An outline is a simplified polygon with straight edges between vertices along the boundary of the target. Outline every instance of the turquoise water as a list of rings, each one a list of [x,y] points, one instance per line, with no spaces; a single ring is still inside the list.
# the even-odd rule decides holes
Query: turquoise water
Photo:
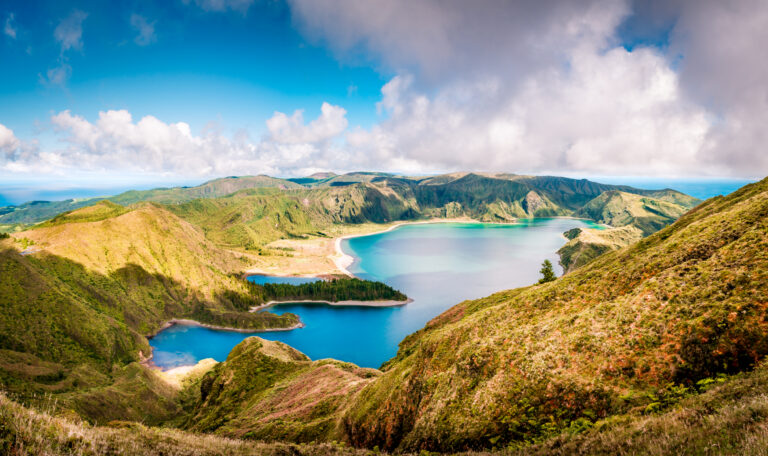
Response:
[[[378,367],[396,354],[398,343],[407,335],[423,327],[429,320],[460,301],[486,296],[497,291],[531,284],[538,280],[540,265],[545,258],[551,260],[560,275],[556,250],[566,242],[560,233],[574,227],[595,226],[592,222],[573,219],[536,219],[508,225],[439,223],[435,224],[407,225],[385,233],[349,239],[342,242],[342,249],[356,258],[349,271],[362,278],[382,281],[404,292],[415,301],[404,306],[391,308],[330,306],[325,304],[287,304],[274,307],[269,310],[279,314],[290,312],[298,315],[306,327],[290,331],[257,333],[260,337],[284,342],[300,350],[313,359],[334,358],[366,367]],[[149,339],[154,351],[154,363],[163,368],[192,364],[205,357],[223,361],[233,347],[245,338],[255,334],[215,330],[190,325],[176,325]]]
[[[250,275],[246,279],[256,284],[261,285],[268,283],[289,284],[293,285],[297,285],[314,282],[321,279],[309,277],[283,277],[263,275]]]

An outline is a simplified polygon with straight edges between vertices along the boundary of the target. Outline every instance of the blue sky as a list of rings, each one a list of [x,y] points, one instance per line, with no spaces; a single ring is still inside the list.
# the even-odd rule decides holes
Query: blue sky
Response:
[[[114,188],[200,182],[217,176],[237,174],[304,175],[318,171],[373,170],[415,174],[469,170],[581,176],[622,176],[676,178],[759,178],[768,173],[768,155],[762,151],[768,140],[768,61],[760,44],[768,40],[768,4],[757,0],[743,0],[730,6],[714,0],[596,0],[543,2],[495,0],[468,2],[457,0],[299,0],[35,1],[5,0],[0,7],[0,187],[21,194],[31,188]]]
[[[308,43],[293,27],[287,5],[277,2],[262,2],[251,5],[245,14],[238,11],[211,12],[176,1],[161,2],[45,1],[19,1],[3,3],[2,18],[6,22],[12,13],[11,25],[17,30],[15,40],[5,35],[0,50],[4,71],[0,72],[0,96],[3,100],[2,123],[21,134],[34,133],[37,123],[45,123],[49,114],[67,109],[91,118],[104,109],[129,109],[135,116],[154,115],[166,121],[185,121],[195,129],[203,128],[208,122],[217,121],[233,129],[244,127],[263,129],[263,123],[275,110],[289,112],[311,106],[316,112],[323,101],[346,105],[352,122],[370,126],[376,119],[375,103],[387,78],[367,66],[339,63],[326,49]],[[56,26],[77,10],[88,15],[82,22],[82,48],[63,51],[53,36]],[[40,77],[60,64],[62,53],[73,70],[64,84],[45,84]],[[138,31],[131,24],[131,15],[139,15],[154,26],[151,42],[137,44]]]

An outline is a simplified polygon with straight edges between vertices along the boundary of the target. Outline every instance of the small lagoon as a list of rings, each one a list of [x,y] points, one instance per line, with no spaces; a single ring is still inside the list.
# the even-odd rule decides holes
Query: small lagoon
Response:
[[[431,319],[462,300],[480,298],[501,290],[532,284],[538,280],[540,265],[545,258],[553,262],[558,275],[562,273],[556,252],[565,242],[562,232],[575,227],[596,227],[593,222],[577,219],[552,218],[524,220],[514,224],[447,223],[405,225],[388,232],[348,239],[342,242],[342,250],[356,258],[349,270],[360,278],[382,281],[402,291],[415,301],[404,306],[387,308],[331,306],[326,304],[284,304],[268,309],[277,314],[288,312],[297,314],[306,326],[296,330],[276,332],[250,333],[216,330],[196,326],[176,325],[161,332],[150,340],[155,364],[165,369],[195,363],[204,357],[223,361],[234,346],[247,337],[254,335],[268,339],[281,341],[305,353],[312,359],[333,358],[354,363],[364,367],[378,367],[396,354],[399,342],[407,335],[420,329]],[[275,282],[304,283],[317,279],[310,278],[254,276],[249,280],[259,283]]]

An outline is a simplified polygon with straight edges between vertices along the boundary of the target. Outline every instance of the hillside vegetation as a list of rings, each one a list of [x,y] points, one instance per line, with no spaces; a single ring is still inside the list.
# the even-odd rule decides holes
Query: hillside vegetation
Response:
[[[302,188],[302,186],[286,180],[261,175],[259,176],[237,176],[214,179],[198,186],[188,187],[161,188],[142,191],[133,190],[108,198],[113,202],[123,205],[127,205],[147,201],[169,204],[176,204],[201,198],[214,198],[224,196],[244,189],[255,188],[272,188],[283,189]]]
[[[178,215],[204,228],[212,240],[222,245],[245,247],[256,250],[274,239],[320,235],[335,223],[385,223],[402,220],[463,217],[489,222],[511,222],[518,218],[579,215],[619,226],[636,223],[647,234],[665,226],[699,201],[673,190],[647,190],[551,176],[524,176],[511,174],[457,173],[426,177],[406,177],[383,173],[356,172],[343,175],[324,173],[307,178],[281,179],[263,176],[228,177],[210,181],[195,187],[182,187],[126,192],[108,199],[124,206],[146,201],[165,204]],[[32,225],[77,207],[61,203],[38,202],[4,209],[10,213],[0,216],[0,226],[13,223],[16,228]],[[631,197],[620,198],[612,203],[601,200],[593,201],[587,213],[575,214],[605,191],[644,197],[644,202],[640,205]],[[626,207],[631,216],[614,216]]]
[[[147,204],[117,216],[98,220],[58,224],[27,231],[0,242],[0,301],[4,310],[0,315],[0,378],[3,388],[28,397],[45,392],[67,394],[62,400],[71,401],[71,406],[87,417],[96,420],[106,419],[112,407],[118,414],[126,412],[121,406],[144,405],[152,407],[167,394],[138,363],[135,369],[122,369],[147,357],[151,352],[145,336],[159,330],[165,321],[174,318],[191,318],[218,325],[255,329],[285,328],[298,324],[298,318],[292,314],[276,315],[268,312],[250,313],[247,309],[261,302],[252,296],[247,283],[231,273],[239,272],[248,261],[209,243],[198,229],[161,208]],[[122,383],[129,390],[146,393],[141,403],[135,405],[120,391],[113,389]],[[83,214],[72,213],[66,216],[74,220],[91,220],[96,209],[86,207]],[[19,248],[30,244],[31,248],[22,255]]]
[[[603,193],[575,212],[574,216],[589,218],[599,223],[604,223],[616,227],[631,225],[640,229],[646,236],[655,232],[676,220],[689,209],[697,204],[699,200],[674,192],[661,192],[653,197],[629,193],[621,191],[612,190]]]
[[[107,426],[92,426],[74,417],[60,416],[27,408],[0,394],[0,454],[23,455],[136,456],[297,456],[325,456],[336,455],[363,456],[371,452],[332,444],[297,445],[282,443],[265,443],[192,433],[168,428],[151,427],[136,422],[116,421]]]
[[[642,230],[632,225],[628,225],[623,227],[602,229],[577,228],[570,230],[564,234],[570,240],[556,252],[560,257],[560,262],[566,274],[588,263],[604,253],[622,248],[640,240],[643,236]]]
[[[200,380],[199,385],[193,385],[200,401],[187,422],[187,427],[195,431],[210,432],[236,437],[271,441],[280,440],[298,442],[330,441],[344,439],[340,423],[344,409],[359,390],[379,376],[379,371],[333,360],[310,361],[305,355],[282,343],[252,337],[246,339],[233,349],[224,363],[220,363]]]
[[[21,204],[17,206],[0,207],[0,231],[14,231],[51,218],[61,213],[92,205],[102,200],[102,198],[84,198],[82,199],[69,199],[61,201],[33,201]]]
[[[597,422],[593,427],[584,427],[575,432],[566,432],[536,444],[500,451],[486,451],[467,453],[472,455],[499,454],[515,456],[628,455],[766,455],[768,446],[768,369],[762,366],[753,372],[722,378],[710,385],[702,387],[704,392],[684,397],[661,413],[637,413],[618,416]],[[174,429],[151,427],[137,423],[117,421],[108,426],[92,426],[70,415],[54,415],[51,407],[45,407],[50,412],[30,410],[0,394],[0,452],[5,454],[55,455],[74,454],[89,456],[142,456],[307,455],[371,455],[370,450],[352,448],[344,445],[324,443],[302,444],[257,441],[186,432]]]
[[[388,223],[396,221],[436,218],[468,218],[489,222],[512,222],[519,218],[579,215],[585,204],[595,209],[585,216],[607,223],[611,222],[617,226],[636,225],[648,234],[670,223],[687,210],[697,204],[698,200],[671,190],[649,191],[565,178],[497,175],[493,176],[465,173],[418,179],[371,173],[355,173],[347,175],[330,177],[328,181],[317,183],[309,190],[248,189],[221,198],[199,199],[167,207],[180,217],[202,228],[209,239],[222,246],[259,251],[269,242],[283,238],[300,238],[308,236],[324,236],[335,224]],[[635,214],[629,217],[613,217],[607,220],[603,213],[600,195],[613,190],[628,197],[610,202],[610,209]],[[636,211],[634,205],[641,200],[648,207],[658,207],[657,214]]]
[[[426,449],[448,451],[537,441],[567,430],[593,425],[598,420],[633,410],[657,410],[701,380],[753,368],[768,352],[768,329],[766,312],[768,273],[768,179],[724,197],[713,198],[682,217],[675,224],[624,249],[601,256],[589,264],[548,284],[512,290],[455,306],[403,341],[397,356],[384,366],[385,374],[362,391],[344,419],[349,438],[355,445],[403,450]]]

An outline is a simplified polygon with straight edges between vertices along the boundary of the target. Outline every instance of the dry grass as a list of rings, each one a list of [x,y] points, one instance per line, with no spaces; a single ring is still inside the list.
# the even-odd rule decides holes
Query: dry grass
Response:
[[[223,455],[234,456],[257,455],[306,455],[310,456],[341,455],[362,455],[370,453],[332,444],[298,445],[253,442],[208,435],[200,435],[177,430],[147,427],[136,423],[116,422],[111,426],[95,426],[23,407],[0,393],[0,454],[15,455],[138,456],[206,456]]]
[[[768,370],[763,366],[751,373],[738,375],[725,383],[702,394],[688,398],[666,413],[643,416],[619,416],[597,423],[595,429],[579,435],[564,434],[538,445],[526,447],[510,453],[517,455],[685,455],[768,455]]]

